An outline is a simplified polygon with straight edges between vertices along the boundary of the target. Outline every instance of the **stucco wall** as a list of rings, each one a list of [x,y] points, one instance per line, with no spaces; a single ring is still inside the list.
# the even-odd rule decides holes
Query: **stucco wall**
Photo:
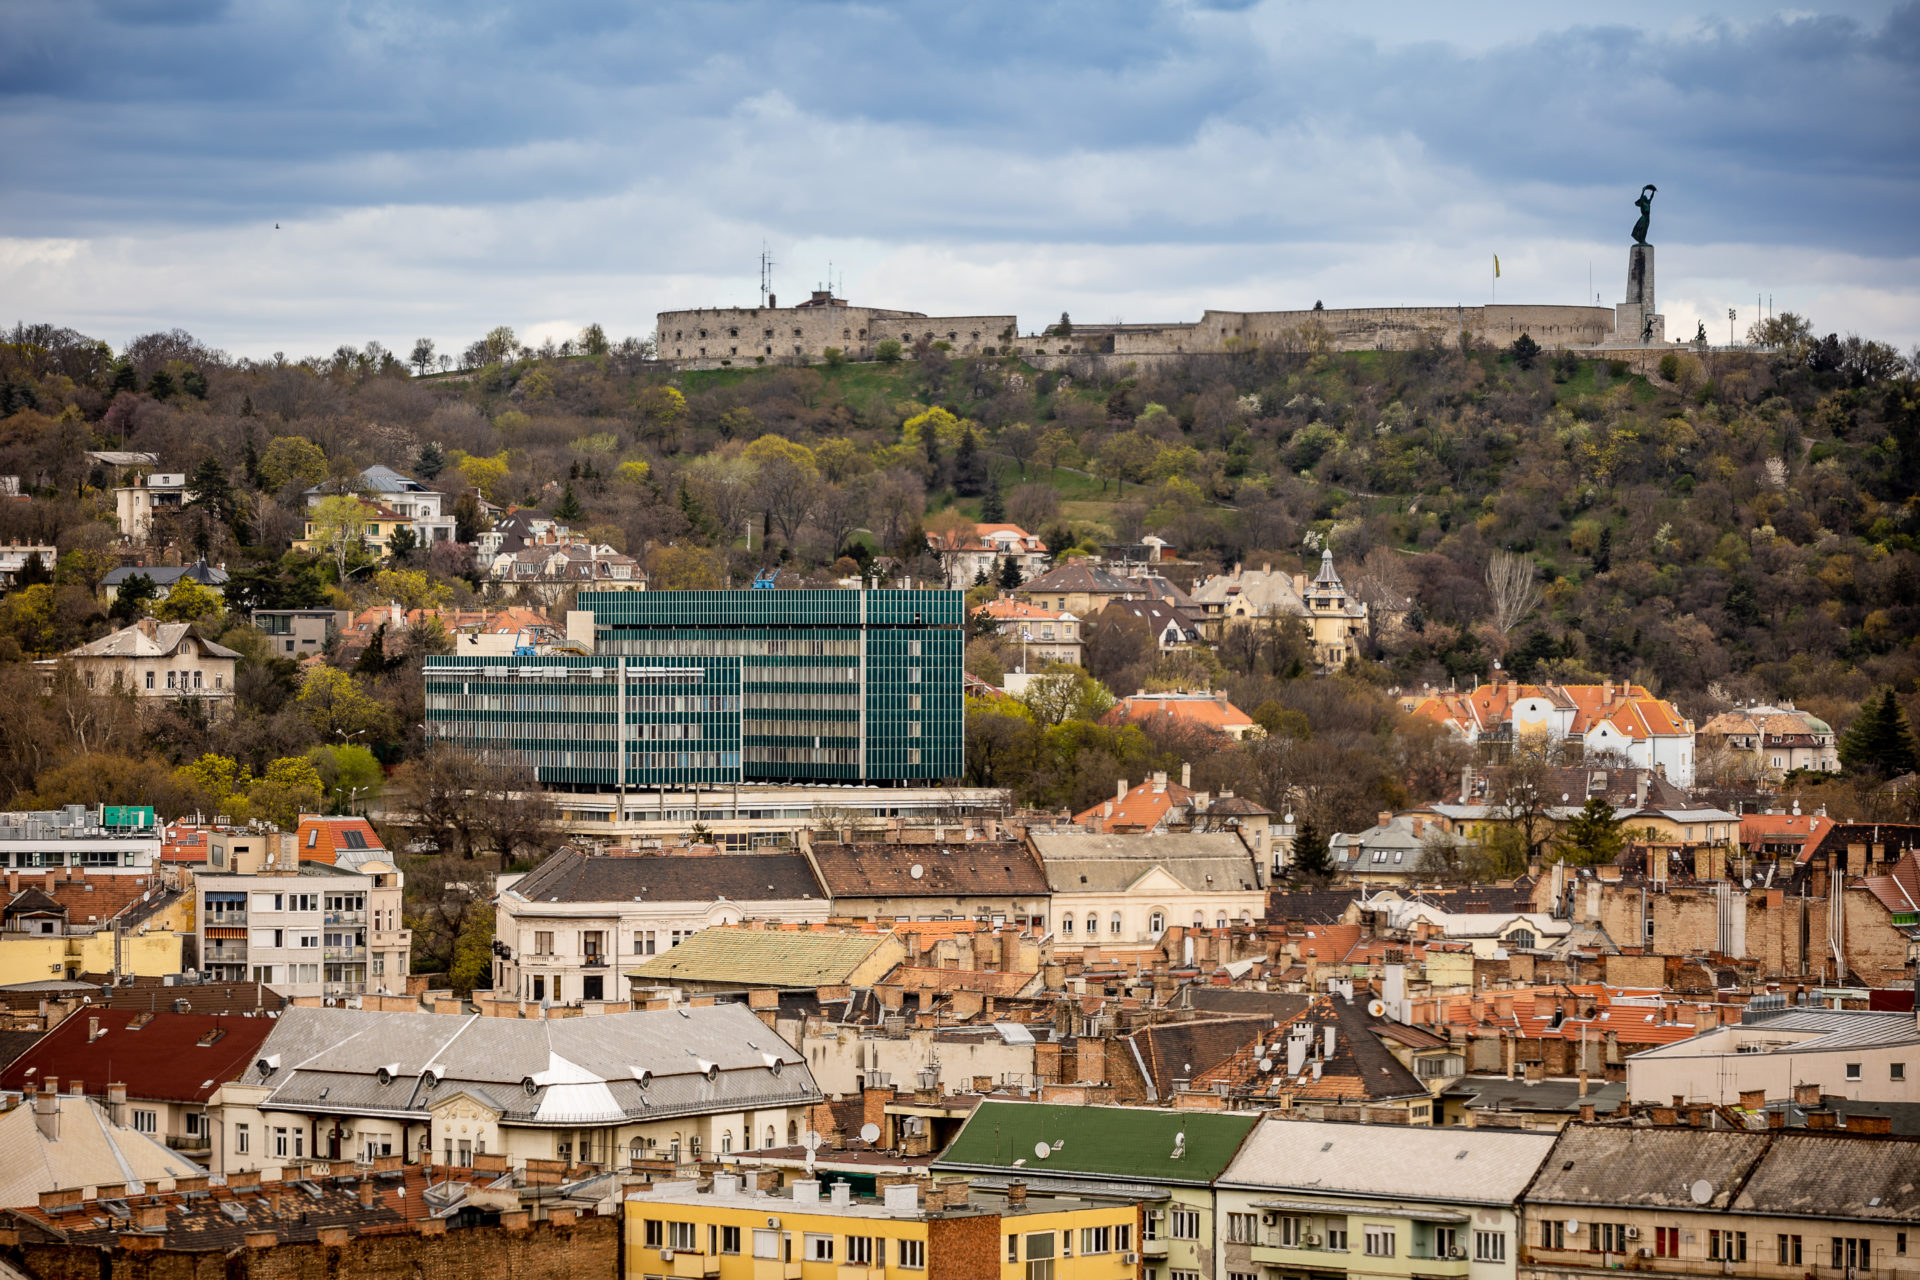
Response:
[[[871,360],[878,342],[893,339],[906,347],[922,336],[951,343],[953,354],[973,354],[1000,345],[1016,326],[1015,316],[928,316],[913,312],[850,306],[785,308],[717,308],[662,312],[657,315],[656,343],[661,361],[692,369],[747,364],[811,363],[823,358],[826,347],[839,347],[852,360]]]

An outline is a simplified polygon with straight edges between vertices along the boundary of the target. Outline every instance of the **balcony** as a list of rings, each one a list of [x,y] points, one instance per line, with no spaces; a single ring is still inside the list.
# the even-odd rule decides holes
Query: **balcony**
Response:
[[[1257,1242],[1250,1247],[1254,1264],[1286,1268],[1325,1269],[1332,1267],[1344,1267],[1345,1263],[1337,1260],[1348,1256],[1352,1250],[1327,1248],[1322,1244],[1308,1245],[1303,1242],[1290,1245],[1282,1245],[1275,1236],[1265,1243]]]
[[[682,1251],[661,1251],[660,1257],[662,1262],[661,1274],[684,1280],[699,1280],[704,1277],[717,1277],[720,1273],[720,1258],[716,1255]],[[651,1261],[647,1260],[647,1270],[652,1271]],[[669,1260],[666,1255],[670,1252],[672,1256]]]
[[[1459,1250],[1459,1257],[1440,1254],[1428,1246],[1416,1245],[1407,1253],[1409,1258],[1420,1263],[1419,1271],[1422,1276],[1464,1277],[1468,1274],[1469,1262],[1464,1249]]]
[[[752,1271],[751,1280],[801,1280],[803,1263],[798,1259],[788,1261],[754,1258],[752,1262]]]
[[[1149,1258],[1166,1259],[1168,1252],[1169,1240],[1165,1237],[1142,1240],[1140,1251],[1143,1257]]]
[[[165,1144],[168,1149],[190,1156],[206,1157],[211,1155],[211,1142],[209,1137],[197,1135],[179,1134],[168,1134],[165,1138]]]
[[[582,967],[589,969],[603,969],[607,967],[607,958],[598,954],[589,954],[582,959]]]
[[[206,927],[244,927],[247,923],[247,911],[240,911],[206,912],[202,920]]]
[[[330,910],[325,913],[325,923],[329,925],[364,925],[367,921],[367,914],[364,910],[352,911],[334,911]]]
[[[328,997],[341,997],[366,994],[368,987],[366,982],[330,982],[323,983],[323,994]]]
[[[367,949],[361,945],[354,947],[329,947],[323,949],[323,960],[330,962],[357,962],[364,963],[367,957]]]
[[[849,1263],[836,1266],[837,1280],[884,1280],[884,1269],[865,1264],[854,1264]]]

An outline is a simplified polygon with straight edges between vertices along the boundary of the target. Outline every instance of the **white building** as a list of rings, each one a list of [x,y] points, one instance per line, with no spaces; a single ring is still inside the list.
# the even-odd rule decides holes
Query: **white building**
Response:
[[[1215,1275],[1257,1275],[1265,1280],[1326,1274],[1512,1280],[1523,1248],[1517,1202],[1554,1142],[1554,1134],[1521,1131],[1444,1129],[1276,1119],[1267,1119],[1256,1128],[1215,1186],[1218,1203]]]
[[[132,485],[115,488],[116,513],[121,535],[135,544],[144,544],[150,539],[155,514],[179,512],[194,495],[187,488],[187,476],[183,473],[155,473],[134,477]]]
[[[457,521],[442,511],[443,494],[384,465],[374,465],[363,470],[354,489],[370,496],[377,504],[401,517],[412,530],[419,546],[428,548],[435,542],[454,542]],[[324,484],[305,491],[307,504],[310,508],[341,491],[336,485]]]
[[[1145,947],[1156,943],[1168,927],[1222,928],[1262,921],[1266,910],[1266,890],[1259,862],[1236,833],[1211,833],[1143,835],[1045,834],[1034,832],[1028,838],[1045,867],[1051,893],[1055,946]]]
[[[1047,548],[1043,540],[1016,525],[986,522],[954,535],[927,534],[929,549],[940,558],[948,587],[963,590],[973,585],[983,574],[989,582],[997,582],[1003,562],[1010,561],[1017,567],[1023,583],[1046,570]]]
[[[500,877],[496,906],[494,990],[499,997],[557,1004],[629,999],[628,969],[670,949],[702,929],[749,920],[823,923],[831,905],[806,856],[794,851],[710,856],[632,852],[588,852],[562,847],[525,875]]]
[[[59,810],[0,812],[0,869],[39,870],[55,868],[84,868],[89,878],[104,875],[153,876],[164,841],[151,806],[88,806],[71,805]]]

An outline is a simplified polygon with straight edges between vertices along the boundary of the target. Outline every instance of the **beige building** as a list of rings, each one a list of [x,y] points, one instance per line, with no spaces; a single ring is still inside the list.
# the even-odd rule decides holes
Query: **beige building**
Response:
[[[187,488],[187,476],[182,473],[155,473],[135,476],[132,483],[115,489],[116,512],[121,536],[138,546],[150,540],[155,514],[179,512],[193,496]]]
[[[66,657],[88,689],[103,691],[116,689],[129,690],[138,698],[204,700],[216,713],[231,709],[234,697],[234,675],[239,654],[206,638],[193,623],[162,623],[149,618],[68,652]]]
[[[1144,835],[1034,834],[1028,838],[1044,865],[1051,890],[1055,947],[1144,947],[1156,943],[1169,927],[1226,928],[1264,920],[1267,894],[1258,862],[1237,834],[1219,833]]]
[[[1071,612],[1046,608],[1024,600],[1004,598],[987,602],[975,614],[990,622],[999,635],[1020,646],[1022,669],[1042,669],[1055,662],[1075,666],[1082,664],[1084,642],[1081,632],[1081,620]]]
[[[1778,781],[1793,770],[1838,772],[1837,738],[1829,724],[1788,704],[1781,706],[1752,706],[1721,713],[1699,727],[1695,736],[1696,758],[1703,761],[1722,753],[1727,757],[1750,759],[1756,774]]]
[[[955,355],[980,354],[1013,343],[1017,321],[1013,315],[932,317],[918,312],[852,306],[827,291],[815,291],[809,300],[791,308],[779,308],[772,296],[765,307],[706,308],[658,313],[655,345],[660,359],[683,368],[709,368],[746,364],[804,364],[822,360],[828,347],[838,348],[853,360],[873,360],[878,343],[892,340],[909,349],[920,340],[947,344]]]
[[[366,1159],[394,1154],[460,1168],[477,1155],[504,1154],[515,1168],[534,1158],[629,1168],[635,1161],[685,1161],[797,1143],[812,1105],[824,1101],[802,1056],[742,1004],[726,1004],[552,1019],[297,1007],[283,1010],[248,1070],[227,1092],[221,1118],[225,1138],[213,1164],[217,1172],[266,1167],[301,1158]]]
[[[1818,1095],[1868,1102],[1920,1103],[1920,1029],[1911,1013],[1793,1007],[1784,1005],[1779,997],[1757,997],[1740,1023],[1719,1027],[1665,1046],[1638,1052],[1627,1059],[1628,1093],[1634,1101],[1661,1103],[1678,1097],[1688,1103],[1733,1106],[1755,1090],[1773,1099],[1794,1097],[1797,1089],[1813,1085]]]
[[[40,1091],[29,1093],[20,1106],[0,1115],[0,1149],[9,1154],[0,1165],[0,1208],[34,1206],[41,1193],[69,1188],[112,1186],[134,1179],[145,1182],[200,1175],[204,1169],[149,1134],[132,1129],[125,1096],[105,1106],[87,1096]]]
[[[1310,582],[1305,575],[1275,571],[1269,563],[1255,571],[1236,565],[1230,574],[1215,575],[1198,584],[1191,593],[1198,610],[1202,635],[1217,642],[1231,625],[1276,627],[1298,618],[1311,648],[1315,665],[1323,671],[1334,670],[1359,653],[1359,646],[1369,634],[1368,606],[1350,595],[1339,576],[1330,551],[1323,551],[1320,571]]]

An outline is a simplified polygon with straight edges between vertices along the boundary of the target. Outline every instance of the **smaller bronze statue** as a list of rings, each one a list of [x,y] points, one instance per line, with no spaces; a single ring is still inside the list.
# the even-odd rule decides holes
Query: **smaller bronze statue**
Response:
[[[1695,343],[1700,346],[1705,347],[1709,341],[1704,325],[1704,321],[1699,322],[1695,339]]]
[[[1658,189],[1653,185],[1647,184],[1635,203],[1641,213],[1633,229],[1633,240],[1637,246],[1648,246],[1647,236],[1650,224],[1650,208],[1653,196]]]
[[[1649,345],[1652,339],[1654,324],[1654,318],[1651,314],[1647,314],[1644,320],[1641,338],[1643,345]]]

